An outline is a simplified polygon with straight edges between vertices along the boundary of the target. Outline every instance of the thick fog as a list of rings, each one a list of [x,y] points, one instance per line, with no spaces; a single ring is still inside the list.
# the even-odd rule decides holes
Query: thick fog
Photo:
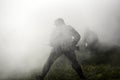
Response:
[[[41,69],[49,54],[52,47],[49,46],[49,41],[50,35],[54,27],[55,27],[54,22],[57,18],[62,18],[65,20],[66,24],[73,26],[82,36],[86,28],[89,28],[95,32],[98,36],[101,42],[105,42],[111,44],[115,44],[120,45],[120,8],[119,10],[120,1],[118,0],[66,0],[0,0],[0,66],[1,64],[0,71],[0,78],[3,78],[15,75],[16,73],[21,74],[26,74],[31,73],[40,69]]]

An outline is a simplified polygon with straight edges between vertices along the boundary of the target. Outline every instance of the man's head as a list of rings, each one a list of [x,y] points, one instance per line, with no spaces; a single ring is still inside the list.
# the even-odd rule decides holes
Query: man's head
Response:
[[[61,18],[59,18],[55,20],[55,24],[56,26],[60,26],[65,24],[64,20]]]

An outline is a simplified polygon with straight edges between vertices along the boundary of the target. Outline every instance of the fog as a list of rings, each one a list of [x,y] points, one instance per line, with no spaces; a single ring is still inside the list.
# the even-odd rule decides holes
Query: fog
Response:
[[[50,53],[52,47],[49,46],[49,41],[50,35],[54,27],[55,27],[54,22],[57,18],[62,18],[65,20],[66,24],[71,25],[83,36],[83,34],[86,28],[89,28],[95,32],[98,36],[101,42],[105,42],[111,44],[115,44],[120,45],[120,35],[119,37],[120,31],[120,8],[119,10],[120,1],[118,0],[69,0],[69,2],[66,0],[0,0],[0,66],[1,64],[0,71],[0,78],[5,78],[11,76],[12,76],[17,73],[23,75],[28,73],[32,74],[33,71],[41,69],[43,65]]]

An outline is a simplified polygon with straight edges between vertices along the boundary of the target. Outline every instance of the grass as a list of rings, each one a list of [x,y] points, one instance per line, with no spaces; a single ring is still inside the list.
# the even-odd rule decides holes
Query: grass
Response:
[[[85,76],[86,76],[88,80],[120,80],[120,67],[117,67],[113,66],[115,67],[108,65],[84,65],[82,66]],[[55,67],[51,69],[47,76],[46,76],[45,80],[80,80],[79,76],[77,74],[72,68],[73,67],[67,66],[66,67],[62,67],[58,69],[57,66],[55,69]]]
[[[87,65],[89,64],[83,64],[82,67],[84,73],[88,80],[120,80],[120,66],[115,66],[108,64],[102,64],[98,65],[92,64]],[[45,78],[45,80],[80,80],[80,79],[78,75],[74,70],[70,64],[70,63],[67,59],[61,58],[59,59],[54,63],[49,72]]]
[[[120,80],[120,68],[119,66],[103,65],[82,65],[82,70],[83,68],[84,73],[88,80]],[[45,78],[45,80],[80,80],[79,76],[78,75],[72,68],[69,64],[61,65],[54,64]],[[35,74],[33,75],[28,78],[14,79],[15,80],[35,80],[34,78]]]
[[[88,80],[120,80],[120,66],[115,66],[108,64],[102,64],[98,65],[92,64],[87,65],[89,64],[83,64],[82,67],[84,73]],[[70,63],[67,59],[61,58],[59,59],[54,63],[49,72],[45,78],[45,80],[80,80],[80,79],[77,73],[73,70],[71,65],[70,64]],[[26,78],[21,78],[21,79],[22,80],[35,80],[34,78],[36,74],[31,75],[30,77]],[[14,79],[15,80],[20,80],[20,79]]]

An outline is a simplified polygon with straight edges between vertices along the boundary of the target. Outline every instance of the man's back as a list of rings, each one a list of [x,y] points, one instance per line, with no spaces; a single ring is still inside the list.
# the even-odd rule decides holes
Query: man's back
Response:
[[[63,25],[59,27],[56,27],[52,34],[51,39],[51,45],[54,47],[58,47],[58,46],[66,48],[67,47],[68,48],[72,46],[74,41],[76,38],[76,36],[79,40],[80,36],[77,36],[80,34],[76,33],[78,32],[74,30],[71,26],[67,25]],[[78,39],[77,43],[79,41]]]

